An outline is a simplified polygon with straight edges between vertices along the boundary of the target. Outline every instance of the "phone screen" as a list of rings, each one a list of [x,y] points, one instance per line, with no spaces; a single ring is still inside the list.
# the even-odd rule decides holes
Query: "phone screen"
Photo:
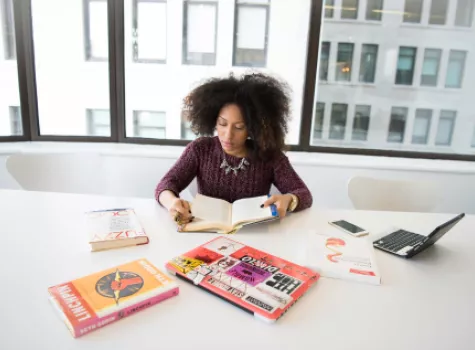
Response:
[[[364,231],[366,231],[365,230],[359,227],[344,220],[341,220],[332,222],[334,224],[338,226],[351,233],[358,233]]]

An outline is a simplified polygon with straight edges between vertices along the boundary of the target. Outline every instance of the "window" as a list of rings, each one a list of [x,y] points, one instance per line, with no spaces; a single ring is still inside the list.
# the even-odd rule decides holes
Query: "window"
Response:
[[[402,143],[404,140],[405,129],[408,110],[406,107],[393,107],[391,111],[391,117],[390,121],[387,141],[393,143]]]
[[[430,127],[431,120],[432,114],[432,110],[428,109],[417,109],[414,121],[412,139],[412,144],[427,144]]]
[[[377,61],[378,45],[368,44],[363,44],[362,49],[360,65],[360,71],[359,82],[374,83],[375,79],[375,74]]]
[[[466,51],[451,50],[450,52],[445,85],[448,88],[461,88],[464,71],[466,56]]]
[[[134,133],[134,137],[152,138],[156,138],[161,139],[166,138],[166,115],[164,112],[146,111],[134,111],[133,115]]]
[[[319,76],[320,80],[324,81],[328,80],[329,57],[330,53],[330,42],[322,42],[321,51],[320,70],[320,74]]]
[[[367,0],[366,15],[366,20],[370,20],[381,21],[382,18],[383,0]]]
[[[12,60],[16,59],[16,49],[15,36],[14,23],[13,4],[13,0],[0,0],[0,22],[3,26],[2,30],[3,34],[2,39],[3,39],[4,53],[4,58],[7,60]]]
[[[10,131],[11,135],[23,135],[22,121],[21,118],[21,110],[19,106],[11,106],[10,108],[9,106],[10,114]]]
[[[86,60],[94,60],[105,61],[108,57],[108,37],[107,6],[107,0],[84,0],[84,12],[85,44],[85,50]]]
[[[456,116],[456,111],[443,110],[440,112],[440,116],[436,136],[435,145],[442,146],[447,146],[451,145]]]
[[[214,1],[197,1],[187,0],[184,2],[183,55],[183,64],[206,65],[216,65],[216,48],[217,26],[217,17],[218,3]]]
[[[244,0],[238,0],[236,3],[235,34],[234,39],[234,50],[233,65],[238,66],[266,67],[269,18],[269,0],[257,0],[256,3],[248,3]]]
[[[474,126],[473,135],[472,133],[472,138],[471,147],[475,147],[475,128]]]
[[[355,108],[355,114],[353,122],[352,140],[362,141],[366,141],[368,135],[370,116],[371,106],[365,105],[357,105]]]
[[[88,135],[95,136],[110,136],[110,110],[92,109],[87,109],[86,113],[87,117],[87,123]]]
[[[458,26],[467,27],[471,27],[472,25],[473,16],[474,10],[474,5],[475,1],[473,0],[458,0],[457,3],[456,15],[455,20],[455,25]]]
[[[31,6],[32,24],[38,105],[39,130],[40,136],[48,135],[77,136],[99,135],[90,127],[89,120],[95,116],[87,117],[86,110],[99,109],[108,111],[110,107],[109,66],[107,61],[100,61],[100,57],[106,59],[109,45],[107,26],[108,20],[107,1],[97,1],[31,0]],[[83,13],[90,29],[89,44],[89,57],[92,61],[84,63],[83,49],[85,29],[80,25],[83,21]],[[110,135],[110,127],[103,127],[102,136]],[[106,125],[110,125],[109,116]]]
[[[423,0],[406,0],[405,3],[403,19],[404,22],[413,23],[420,23],[421,19]]]
[[[421,86],[436,86],[438,77],[439,67],[441,56],[443,51],[439,49],[425,49],[424,58],[421,77]]]
[[[358,0],[342,0],[342,3],[341,18],[346,19],[357,19],[358,13]]]
[[[334,12],[334,0],[325,0],[325,18],[333,18]]]
[[[137,62],[166,63],[167,51],[167,4],[166,0],[133,0],[133,27],[132,31],[133,59]]]
[[[430,13],[429,24],[444,25],[446,22],[447,8],[448,4],[448,0],[432,0],[430,11]]]
[[[314,140],[317,139],[322,139],[323,132],[324,114],[325,108],[325,104],[321,102],[318,102],[316,106],[313,130],[314,130],[313,135]]]
[[[413,81],[414,66],[415,62],[416,52],[417,49],[413,47],[400,47],[399,52],[399,56],[397,66],[396,80],[396,84],[407,85],[412,85]]]
[[[350,43],[339,43],[338,46],[337,62],[336,69],[336,77],[335,77],[337,81],[351,81],[351,72],[352,66],[353,52],[354,44]]]
[[[332,106],[331,118],[330,123],[330,129],[329,138],[337,140],[343,140],[345,136],[346,123],[347,117],[347,112],[348,104],[342,104],[334,103]]]

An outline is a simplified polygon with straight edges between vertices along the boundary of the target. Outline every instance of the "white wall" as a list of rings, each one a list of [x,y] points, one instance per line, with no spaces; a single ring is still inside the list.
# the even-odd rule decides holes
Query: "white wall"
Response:
[[[430,181],[437,183],[441,199],[434,211],[452,213],[463,212],[475,214],[475,163],[469,162],[411,159],[323,154],[289,153],[288,156],[297,171],[310,188],[314,198],[314,205],[319,208],[350,209],[352,205],[347,196],[347,183],[354,175],[365,175],[379,178]],[[4,164],[8,155],[19,152],[42,153],[74,152],[85,153],[101,154],[101,170],[97,171],[101,194],[116,196],[132,196],[152,198],[156,184],[182,152],[183,147],[147,146],[134,145],[51,143],[36,142],[38,143],[13,143],[0,145],[0,188],[19,189],[18,185],[7,172]],[[83,171],[90,171],[85,163]]]

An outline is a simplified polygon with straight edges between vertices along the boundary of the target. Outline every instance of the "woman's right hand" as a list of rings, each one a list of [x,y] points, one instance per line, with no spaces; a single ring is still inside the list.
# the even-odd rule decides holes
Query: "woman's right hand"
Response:
[[[179,198],[175,198],[172,202],[168,209],[168,211],[173,220],[177,223],[178,226],[182,226],[192,221],[194,217],[192,216],[190,208],[190,203],[187,201]]]

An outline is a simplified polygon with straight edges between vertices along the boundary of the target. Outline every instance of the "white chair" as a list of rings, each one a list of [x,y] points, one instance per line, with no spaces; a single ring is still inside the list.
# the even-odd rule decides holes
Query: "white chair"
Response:
[[[358,176],[352,178],[348,183],[348,195],[355,209],[360,210],[391,211],[418,212],[432,212],[438,203],[438,191],[434,184],[429,182],[389,180],[378,179],[367,177]]]
[[[19,184],[23,190],[77,193],[99,194],[101,190],[101,168],[100,155],[96,154],[67,154],[63,153],[53,154],[16,153],[7,158],[6,167],[9,173]]]

